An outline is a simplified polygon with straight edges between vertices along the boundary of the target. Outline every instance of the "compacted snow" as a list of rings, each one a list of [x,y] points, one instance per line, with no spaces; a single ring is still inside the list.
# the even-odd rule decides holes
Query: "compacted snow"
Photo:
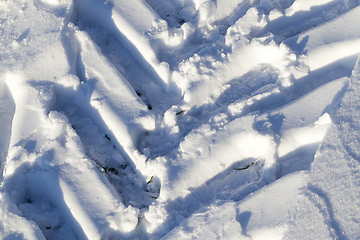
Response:
[[[360,0],[77,0],[0,0],[0,216],[0,239],[284,239],[360,239],[360,16]]]

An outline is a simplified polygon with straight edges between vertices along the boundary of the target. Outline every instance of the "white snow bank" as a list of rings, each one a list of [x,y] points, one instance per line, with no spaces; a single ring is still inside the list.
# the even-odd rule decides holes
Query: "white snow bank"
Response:
[[[0,129],[0,136],[2,136],[0,140],[0,175],[0,179],[2,179],[3,167],[6,160],[6,158],[9,147],[11,135],[11,128],[13,117],[15,110],[15,104],[10,92],[6,84],[6,80],[0,78],[0,112],[1,116],[0,119],[0,123],[2,127]],[[2,77],[5,78],[5,76]]]
[[[271,182],[273,177],[271,173],[276,160],[274,155],[277,151],[277,157],[281,157],[301,147],[315,143],[320,144],[326,133],[331,121],[330,115],[326,113],[327,109],[332,103],[348,81],[348,78],[342,78],[319,87],[316,91],[312,92],[297,100],[281,108],[259,116],[246,116],[238,118],[228,123],[228,115],[220,114],[187,135],[178,148],[176,157],[171,156],[167,158],[166,170],[163,174],[161,170],[157,173],[162,180],[161,198],[165,199],[169,198],[173,199],[187,194],[187,189],[196,188],[235,162],[245,159],[265,159],[265,169],[262,177],[267,182]],[[274,136],[268,131],[271,129],[280,135],[279,144],[275,144]],[[167,117],[169,125],[173,127],[176,123],[175,119]],[[259,132],[252,128],[258,124],[262,126],[258,128]]]

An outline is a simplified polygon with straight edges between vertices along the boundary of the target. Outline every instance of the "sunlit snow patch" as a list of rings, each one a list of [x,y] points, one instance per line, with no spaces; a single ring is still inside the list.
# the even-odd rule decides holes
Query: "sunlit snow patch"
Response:
[[[318,121],[315,122],[313,126],[309,126],[301,128],[295,129],[290,130],[285,132],[282,137],[280,145],[278,149],[278,153],[279,157],[283,156],[290,152],[291,152],[300,147],[316,143],[320,143],[323,139],[327,131],[327,130],[331,123],[330,114],[326,113],[320,117]]]
[[[296,0],[287,10],[286,8],[286,13],[285,11],[286,16],[291,16],[296,13],[298,12],[305,11],[309,11],[311,8],[329,3],[339,1],[337,0],[319,0],[315,1],[311,0]]]
[[[180,144],[176,158],[168,157],[169,167],[169,172],[164,174],[160,177],[162,181],[162,189],[159,196],[163,199],[174,199],[177,197],[184,197],[189,193],[189,189],[198,187],[205,182],[235,162],[248,158],[261,159],[265,160],[264,180],[271,182],[274,177],[274,162],[275,144],[272,136],[259,133],[251,128],[255,117],[250,115],[235,120],[223,126],[226,131],[212,129],[211,124],[205,124],[189,133]]]

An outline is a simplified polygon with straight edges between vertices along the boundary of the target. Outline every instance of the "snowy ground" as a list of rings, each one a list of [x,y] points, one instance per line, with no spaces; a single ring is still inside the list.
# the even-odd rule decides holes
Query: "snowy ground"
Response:
[[[0,239],[342,239],[360,239],[360,20],[360,0],[68,0],[0,0],[0,191]]]

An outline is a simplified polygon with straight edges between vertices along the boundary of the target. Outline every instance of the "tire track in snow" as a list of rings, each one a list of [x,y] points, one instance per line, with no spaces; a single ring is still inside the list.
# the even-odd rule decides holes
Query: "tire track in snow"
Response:
[[[117,72],[110,62],[97,51],[97,47],[85,32],[81,32],[75,25],[71,24],[66,29],[63,41],[70,42],[74,45],[74,48],[69,50],[71,56],[74,56],[75,60],[71,59],[74,71],[78,77],[78,80],[74,75],[73,79],[65,79],[56,85],[57,103],[57,110],[64,111],[69,120],[81,139],[86,153],[89,158],[96,163],[100,171],[106,176],[108,180],[120,194],[126,207],[130,205],[139,209],[148,207],[155,199],[152,193],[146,192],[147,185],[142,174],[127,153],[124,153],[122,141],[127,138],[124,134],[117,137],[112,133],[113,123],[109,125],[101,111],[96,111],[98,106],[93,106],[91,102],[94,94],[102,94],[105,102],[117,101],[117,105],[109,110],[114,111],[120,110],[116,108],[128,107],[117,114],[121,121],[124,120],[123,124],[127,125],[129,132],[134,124],[139,120],[139,113],[146,116],[149,112],[145,111],[146,107],[141,102],[132,89],[121,74]],[[72,101],[77,104],[73,106]],[[146,120],[151,122],[151,118]],[[130,117],[135,114],[136,116]]]
[[[81,140],[86,154],[88,158],[95,162],[100,172],[105,175],[109,182],[118,191],[125,206],[131,205],[140,209],[147,207],[155,200],[145,191],[144,183],[142,179],[138,177],[128,164],[116,147],[112,144],[113,140],[106,134],[88,117],[86,112],[82,110],[77,106],[71,106],[71,98],[61,97],[60,93],[57,97],[58,101],[57,110],[63,112],[68,117],[69,121]]]
[[[142,176],[139,171],[144,161],[136,152],[135,145],[138,135],[148,127],[152,127],[153,120],[146,107],[138,97],[131,86],[125,79],[107,60],[101,53],[96,45],[89,38],[87,34],[78,30],[74,27],[70,26],[69,31],[72,36],[74,41],[78,43],[79,53],[76,63],[77,72],[83,81],[79,83],[75,80],[64,80],[64,85],[68,84],[73,85],[73,88],[78,88],[79,94],[74,99],[89,115],[112,139],[116,140],[115,145],[121,151],[123,156],[135,171],[137,171],[139,176]]]

